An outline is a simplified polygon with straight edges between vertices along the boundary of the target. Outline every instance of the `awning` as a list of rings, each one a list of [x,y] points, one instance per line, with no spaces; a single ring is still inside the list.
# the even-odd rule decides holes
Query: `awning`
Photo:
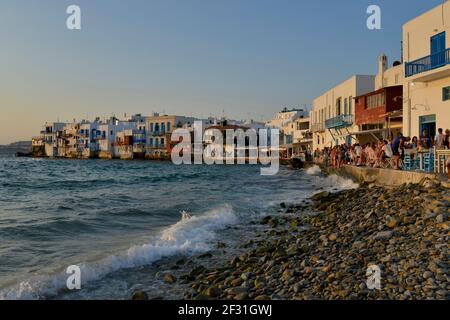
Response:
[[[349,133],[349,135],[357,137],[358,136],[364,135],[368,135],[372,137],[376,141],[380,140],[379,139],[379,137],[375,135],[378,133],[383,133],[389,131],[389,129],[385,128],[383,129],[365,130],[366,131],[353,132]]]

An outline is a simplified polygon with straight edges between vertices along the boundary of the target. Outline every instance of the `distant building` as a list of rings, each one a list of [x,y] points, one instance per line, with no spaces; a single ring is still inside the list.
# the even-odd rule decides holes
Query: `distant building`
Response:
[[[188,126],[192,125],[195,120],[195,118],[171,115],[160,115],[156,113],[151,116],[146,118],[146,130],[147,134],[146,153],[145,157],[151,159],[165,159],[170,158],[172,144],[170,140],[172,132],[177,128],[182,128],[187,125]]]
[[[300,109],[289,109],[285,108],[280,112],[278,112],[275,118],[271,120],[266,123],[266,126],[272,128],[277,128],[281,130],[284,126],[293,121],[299,118],[304,118],[308,117],[308,113],[306,110]]]

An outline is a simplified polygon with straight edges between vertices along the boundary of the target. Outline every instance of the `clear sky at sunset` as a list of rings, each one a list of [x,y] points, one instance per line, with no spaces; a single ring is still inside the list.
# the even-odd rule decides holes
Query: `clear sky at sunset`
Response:
[[[73,0],[1,0],[0,5],[0,144],[27,139],[38,134],[44,121],[64,121],[88,117],[157,112],[204,117],[224,114],[231,118],[267,119],[284,106],[295,107],[310,106],[312,98],[353,74],[375,74],[379,54],[385,52],[391,61],[400,59],[401,49],[402,24],[439,4],[442,0],[348,0],[344,1],[326,0],[305,1],[300,0]],[[72,4],[80,5],[82,12],[82,31],[69,31],[66,27],[66,7]],[[371,4],[378,4],[382,10],[382,31],[371,31],[366,28],[366,9]]]

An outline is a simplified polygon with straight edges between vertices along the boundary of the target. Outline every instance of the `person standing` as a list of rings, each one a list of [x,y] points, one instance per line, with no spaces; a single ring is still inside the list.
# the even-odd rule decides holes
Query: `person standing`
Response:
[[[444,146],[446,149],[450,149],[450,130],[448,129],[446,129],[444,139]]]
[[[397,170],[399,169],[399,160],[401,155],[403,155],[404,142],[405,140],[402,134],[402,133],[399,132],[397,136],[392,143],[392,152],[394,159],[394,169]]]
[[[444,141],[445,137],[443,133],[443,129],[441,128],[439,128],[434,140],[436,148],[438,149],[442,149],[444,146]]]

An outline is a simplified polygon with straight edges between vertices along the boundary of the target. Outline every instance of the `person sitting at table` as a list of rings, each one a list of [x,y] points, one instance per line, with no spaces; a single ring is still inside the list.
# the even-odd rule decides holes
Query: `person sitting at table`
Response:
[[[385,161],[386,159],[390,160],[393,156],[393,152],[391,146],[386,139],[385,141],[384,139],[384,144],[382,148],[382,157]]]

